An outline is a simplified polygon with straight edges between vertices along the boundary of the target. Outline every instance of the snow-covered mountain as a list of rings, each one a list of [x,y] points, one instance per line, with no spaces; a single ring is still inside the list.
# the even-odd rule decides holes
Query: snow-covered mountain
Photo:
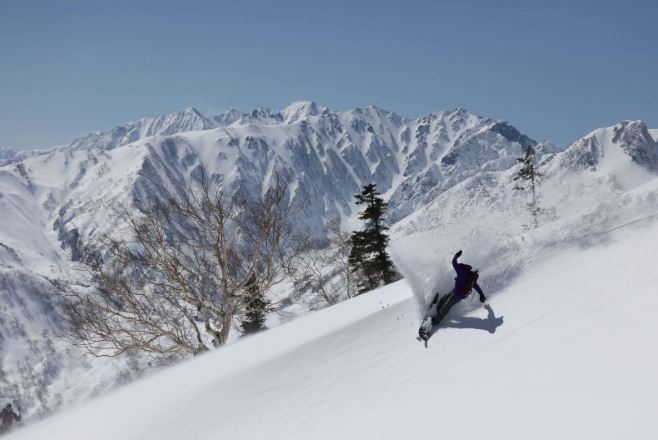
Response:
[[[349,226],[355,215],[353,197],[364,184],[375,183],[389,201],[393,240],[403,250],[406,243],[433,240],[439,247],[453,249],[467,243],[484,244],[472,256],[480,264],[510,249],[505,239],[523,234],[525,195],[512,189],[513,166],[529,145],[535,147],[547,179],[540,192],[545,209],[544,222],[549,229],[556,219],[591,220],[605,203],[627,206],[627,214],[641,211],[645,199],[628,202],[628,193],[655,179],[658,149],[651,133],[640,121],[627,121],[610,128],[596,130],[563,151],[549,142],[535,142],[507,122],[483,118],[460,108],[413,119],[374,107],[337,112],[310,102],[296,102],[279,111],[262,108],[243,114],[234,110],[217,115],[204,115],[193,108],[158,118],[145,118],[107,132],[89,134],[65,146],[24,156],[6,154],[5,164],[0,166],[0,282],[3,308],[0,323],[0,392],[21,401],[29,416],[80,400],[134,377],[137,359],[92,360],[52,336],[59,322],[50,284],[62,280],[84,283],[84,276],[71,269],[80,242],[117,229],[121,224],[112,207],[117,202],[139,207],[152,198],[175,192],[198,175],[200,166],[204,166],[229,189],[239,187],[258,193],[267,185],[274,169],[288,169],[295,178],[290,190],[294,200],[306,200],[311,206],[300,221],[319,237],[325,236],[325,224],[337,218]],[[415,281],[409,257],[395,261],[407,273],[415,291],[427,292],[450,280],[428,276]],[[502,289],[509,279],[503,270],[491,275],[489,289]],[[480,240],[485,233],[506,243],[499,246]],[[515,253],[517,263],[527,253]],[[503,267],[505,260],[499,260],[494,267]],[[74,374],[86,380],[71,381]],[[30,347],[18,352],[15,346]]]
[[[658,422],[654,416],[658,401],[658,358],[654,346],[658,325],[653,315],[658,300],[652,288],[658,281],[657,273],[627,261],[652,261],[658,244],[658,228],[655,222],[647,228],[628,225],[611,233],[606,246],[580,247],[574,243],[555,252],[495,293],[484,308],[470,303],[453,314],[430,340],[427,350],[417,339],[418,313],[411,286],[403,280],[161,372],[87,404],[17,432],[16,439],[66,438],[103,440],[152,438],[161,440],[230,438],[235,439],[395,439],[444,437],[466,439],[653,438],[658,430]],[[424,253],[427,249],[416,246],[415,253]]]
[[[205,130],[219,126],[213,118],[208,118],[195,109],[191,107],[169,115],[141,119],[123,126],[118,126],[107,132],[96,132],[75,140],[68,145],[70,149],[87,149],[91,148],[110,149],[136,141],[145,137],[159,135],[165,136],[187,131]]]
[[[1,166],[16,162],[19,162],[28,158],[49,152],[53,152],[59,148],[57,147],[50,148],[46,151],[38,149],[28,150],[17,150],[10,148],[4,147],[0,147],[0,166]]]
[[[227,125],[207,130],[209,120],[217,120],[190,109],[167,117],[144,119],[106,133],[93,134],[74,142],[67,148],[29,158],[5,169],[22,182],[33,203],[44,206],[63,244],[74,249],[78,238],[114,226],[108,215],[110,202],[143,200],[179,188],[204,165],[229,186],[247,188],[259,192],[274,168],[290,170],[297,179],[293,196],[299,200],[308,200],[311,204],[306,220],[310,230],[321,236],[327,221],[351,217],[353,213],[352,198],[364,184],[374,182],[389,199],[391,207],[390,220],[395,222],[431,201],[439,194],[467,178],[484,171],[494,172],[509,168],[528,145],[537,144],[506,122],[482,118],[461,109],[437,113],[413,120],[373,107],[336,113],[306,102],[292,104],[279,112],[260,109],[243,116]],[[545,142],[539,149],[546,154],[554,153],[558,148]],[[168,133],[173,130],[183,131],[176,134],[149,136],[154,132]],[[189,132],[190,127],[203,129]]]
[[[595,167],[600,164],[614,160],[614,155],[618,156],[623,153],[630,157],[632,161],[652,171],[656,171],[658,167],[658,150],[656,146],[656,141],[650,132],[656,130],[650,130],[640,121],[624,121],[614,126],[596,130],[577,141],[570,149],[570,153],[564,156],[563,161],[565,166],[569,161],[573,167]]]

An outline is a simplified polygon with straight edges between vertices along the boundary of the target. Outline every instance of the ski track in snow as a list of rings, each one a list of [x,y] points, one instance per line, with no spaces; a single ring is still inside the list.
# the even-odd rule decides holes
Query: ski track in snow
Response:
[[[67,438],[76,439],[276,439],[390,439],[447,437],[464,439],[653,438],[658,432],[655,411],[658,405],[658,356],[655,346],[658,273],[651,267],[658,241],[658,225],[620,229],[609,244],[584,249],[570,248],[538,263],[489,299],[493,317],[482,306],[462,316],[455,312],[430,340],[427,350],[416,339],[418,310],[409,287],[404,280],[247,339],[221,350],[173,367],[63,414],[17,432],[15,439]]]

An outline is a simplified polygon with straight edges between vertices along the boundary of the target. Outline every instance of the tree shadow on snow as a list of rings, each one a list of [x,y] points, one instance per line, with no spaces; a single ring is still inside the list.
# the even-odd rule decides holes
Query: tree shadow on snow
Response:
[[[440,324],[440,327],[451,328],[458,328],[465,329],[467,328],[483,330],[492,334],[495,333],[496,329],[503,324],[504,316],[496,317],[494,312],[490,305],[488,304],[483,307],[487,310],[487,318],[469,317],[453,317],[448,321]]]

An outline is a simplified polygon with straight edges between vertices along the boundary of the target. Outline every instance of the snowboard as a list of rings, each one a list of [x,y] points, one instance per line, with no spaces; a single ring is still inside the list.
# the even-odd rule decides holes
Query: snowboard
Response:
[[[418,334],[419,334],[418,338],[426,343],[431,335],[433,326],[432,319],[436,315],[438,302],[439,302],[440,294],[437,292],[429,306],[427,311],[421,323]]]
[[[441,323],[432,321],[436,319],[437,314],[441,314],[441,321],[447,312],[444,308],[445,303],[449,300],[450,296],[454,294],[454,290],[449,293],[441,297],[439,293],[436,294],[431,303],[421,323],[419,330],[418,340],[424,341],[426,348],[427,346],[427,342]]]

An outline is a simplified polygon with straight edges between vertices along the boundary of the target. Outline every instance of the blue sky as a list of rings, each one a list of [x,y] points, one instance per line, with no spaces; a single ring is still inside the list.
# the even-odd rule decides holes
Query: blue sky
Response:
[[[194,1],[60,1],[0,0],[0,146],[22,149],[60,144],[93,130],[106,129],[140,117],[168,113],[190,106],[209,112],[235,108],[245,111],[262,106],[280,109],[291,101],[305,99],[340,110],[372,104],[410,116],[461,106],[484,116],[507,119],[528,135],[565,145],[590,130],[626,119],[641,119],[658,129],[658,1],[438,1]]]

